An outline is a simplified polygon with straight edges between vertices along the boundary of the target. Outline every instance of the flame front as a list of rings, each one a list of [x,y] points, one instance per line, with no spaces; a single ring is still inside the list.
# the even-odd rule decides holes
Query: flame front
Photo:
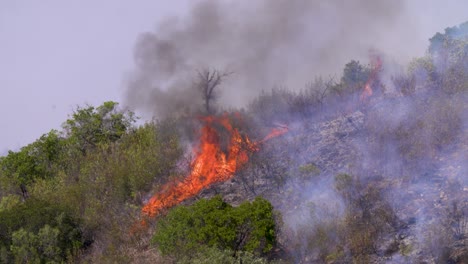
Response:
[[[162,191],[154,195],[142,209],[142,213],[147,216],[152,217],[157,215],[163,210],[178,204],[183,201],[194,196],[203,189],[215,183],[225,181],[233,177],[236,171],[248,162],[249,154],[259,150],[259,145],[265,141],[272,138],[283,134],[287,132],[287,127],[283,126],[279,129],[275,129],[260,142],[252,143],[247,136],[242,136],[237,129],[232,126],[228,117],[225,115],[221,117],[208,116],[202,119],[205,124],[201,130],[200,141],[199,145],[195,151],[195,157],[191,164],[191,171],[187,177],[182,181],[176,182],[171,182],[162,187]],[[220,143],[220,136],[217,130],[213,127],[214,123],[220,125],[228,131],[230,138],[228,145],[227,151],[223,153]]]

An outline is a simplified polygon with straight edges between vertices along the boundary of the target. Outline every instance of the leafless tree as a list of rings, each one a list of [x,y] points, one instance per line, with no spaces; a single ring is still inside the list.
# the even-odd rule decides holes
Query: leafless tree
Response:
[[[212,113],[213,111],[212,105],[211,103],[218,98],[219,94],[218,88],[222,82],[230,73],[226,72],[221,72],[217,70],[213,69],[213,70],[209,69],[205,69],[198,72],[198,79],[196,84],[196,88],[200,90],[202,94],[204,106],[207,113]]]
[[[336,84],[334,76],[330,76],[326,81],[324,80],[320,77],[315,79],[315,81],[306,85],[307,88],[312,95],[311,96],[314,103],[320,106],[320,109],[324,108],[323,107],[324,102],[329,93],[333,88]]]

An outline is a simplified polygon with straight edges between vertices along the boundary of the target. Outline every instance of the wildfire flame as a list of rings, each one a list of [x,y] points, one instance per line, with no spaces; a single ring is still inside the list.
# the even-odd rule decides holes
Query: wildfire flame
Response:
[[[382,61],[379,55],[374,54],[372,55],[371,56],[371,72],[368,79],[365,84],[362,92],[360,96],[360,101],[364,101],[368,99],[373,93],[373,91],[371,87],[372,83],[376,80],[378,73],[381,71],[382,67]]]
[[[194,196],[203,189],[215,183],[225,181],[233,177],[236,171],[248,162],[249,154],[259,150],[259,145],[264,142],[272,138],[282,135],[288,131],[287,126],[282,125],[278,128],[273,129],[266,137],[259,141],[254,143],[246,136],[242,136],[238,130],[233,127],[227,115],[219,117],[209,116],[203,118],[204,125],[201,130],[200,143],[194,152],[195,156],[191,164],[191,171],[183,181],[175,182],[170,182],[162,187],[162,191],[154,195],[142,209],[142,213],[147,216],[152,217],[156,216],[163,210],[178,204],[185,200]],[[227,147],[227,151],[223,151],[220,144],[220,136],[214,125],[221,125],[229,133],[230,139]]]

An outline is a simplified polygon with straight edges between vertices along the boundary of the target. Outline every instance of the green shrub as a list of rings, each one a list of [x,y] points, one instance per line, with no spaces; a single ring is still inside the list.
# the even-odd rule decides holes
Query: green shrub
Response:
[[[80,229],[77,222],[71,218],[67,210],[59,206],[31,198],[25,202],[14,207],[4,210],[0,212],[0,250],[2,262],[10,262],[13,260],[18,263],[42,263],[46,261],[64,261],[76,253],[78,249],[82,247],[83,241]]]
[[[269,263],[266,259],[255,255],[249,252],[239,252],[236,257],[233,251],[228,249],[221,250],[216,248],[205,248],[207,249],[198,252],[193,255],[195,256],[185,257],[177,262],[184,264],[247,264],[265,264]]]
[[[275,230],[275,224],[272,205],[266,200],[261,198],[257,198],[252,202],[245,202],[238,207],[234,207],[224,202],[219,195],[209,200],[202,199],[198,201],[191,206],[179,206],[173,209],[163,218],[157,223],[157,230],[153,238],[152,242],[158,245],[160,251],[163,255],[182,253],[182,255],[201,250],[207,247],[214,247],[222,250],[227,249],[232,250],[235,256],[240,251],[262,254],[269,251],[273,248],[276,239]]]

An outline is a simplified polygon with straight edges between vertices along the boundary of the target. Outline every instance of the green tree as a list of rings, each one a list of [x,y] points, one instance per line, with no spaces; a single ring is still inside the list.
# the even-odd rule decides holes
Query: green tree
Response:
[[[275,224],[272,205],[267,200],[258,197],[252,202],[245,202],[238,207],[234,207],[224,202],[219,195],[209,200],[203,199],[198,201],[191,206],[179,206],[173,209],[163,218],[157,224],[157,230],[152,241],[159,246],[160,251],[165,255],[178,253],[184,255],[194,251],[203,250],[209,247],[232,250],[234,256],[243,251],[259,254],[265,253],[271,250],[275,244],[276,239],[275,230]]]
[[[60,229],[51,227],[47,224],[42,228],[40,229],[37,235],[38,243],[37,247],[41,253],[41,256],[49,260],[60,261],[61,248],[59,247],[60,239],[59,241]]]
[[[27,231],[22,228],[12,233],[12,243],[10,248],[14,259],[14,263],[40,263],[40,258],[39,253],[37,250],[37,236],[33,233]]]
[[[466,91],[468,88],[468,78],[466,73],[468,70],[468,21],[457,26],[446,28],[444,34],[436,33],[430,40],[430,44],[428,51],[437,70],[437,87],[447,93],[452,94]]]
[[[12,243],[10,247],[13,258],[15,263],[60,263],[62,259],[61,256],[61,249],[59,246],[59,238],[60,232],[58,228],[53,228],[46,224],[43,228],[41,228],[37,234],[27,231],[22,228],[12,233]]]
[[[363,66],[360,62],[355,60],[352,60],[346,64],[343,70],[343,74],[340,85],[337,85],[338,93],[349,92],[355,92],[361,89],[369,78],[370,71],[368,67]]]
[[[6,195],[0,199],[0,212],[6,210],[8,210],[20,204],[21,203],[20,198],[19,196],[15,195]]]
[[[43,179],[52,177],[54,164],[56,164],[60,157],[63,143],[63,138],[60,137],[58,131],[53,130],[48,133],[43,135],[36,141],[22,148],[18,152],[9,151],[7,156],[0,158],[0,168],[5,176],[10,178],[14,184],[20,187],[23,198],[27,198],[28,196],[27,186],[39,179]]]
[[[429,39],[430,43],[428,50],[433,55],[447,49],[451,46],[454,48],[456,48],[457,41],[465,41],[468,37],[468,21],[463,23],[458,26],[450,27],[446,28],[444,34],[437,32],[433,37]]]
[[[72,118],[68,119],[63,126],[70,142],[76,146],[83,153],[101,144],[114,142],[123,136],[136,120],[133,112],[129,111],[125,111],[118,109],[118,103],[112,101],[108,101],[96,108],[92,106],[88,106],[83,108],[78,107],[72,115]]]

